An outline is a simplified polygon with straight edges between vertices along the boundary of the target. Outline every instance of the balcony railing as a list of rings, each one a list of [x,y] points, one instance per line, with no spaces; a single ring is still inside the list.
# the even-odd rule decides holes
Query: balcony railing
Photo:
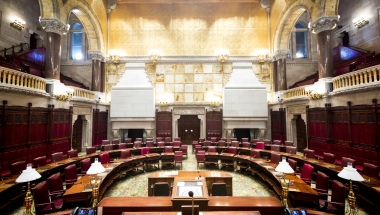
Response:
[[[3,67],[0,66],[0,84],[12,85],[15,86],[28,88],[45,92],[46,90],[46,80],[43,78],[39,77],[29,74],[18,71],[15,71],[11,69]]]
[[[83,99],[94,100],[95,96],[95,93],[91,91],[84,89],[70,86],[70,88],[74,89],[73,95],[73,99],[77,98],[78,99]]]
[[[379,82],[380,80],[380,65],[376,65],[376,66],[366,68],[353,72],[345,74],[335,77],[332,79],[334,90],[335,91],[336,91],[342,88],[353,87],[359,87],[366,84]]]
[[[284,94],[284,99],[289,99],[291,98],[307,96],[307,93],[305,89],[307,87],[311,85],[304,85],[306,86],[302,86],[295,88],[290,89],[285,91]]]

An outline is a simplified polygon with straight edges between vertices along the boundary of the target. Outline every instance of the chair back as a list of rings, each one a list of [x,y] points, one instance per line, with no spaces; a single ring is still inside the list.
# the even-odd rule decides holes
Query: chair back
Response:
[[[154,145],[153,141],[146,141],[146,147],[154,147]]]
[[[124,141],[124,143],[132,143],[132,138],[126,138]]]
[[[187,156],[188,146],[186,145],[182,145],[181,148],[182,154]]]
[[[125,143],[122,143],[118,144],[118,149],[125,149],[127,144]]]
[[[260,152],[259,150],[251,149],[250,152],[250,156],[256,158],[260,158],[261,157]]]
[[[168,182],[158,182],[154,184],[153,189],[153,196],[168,196],[170,195],[169,186]]]
[[[18,175],[22,173],[22,171],[26,169],[26,162],[24,161],[17,161],[19,162],[12,163],[11,166],[11,175]]]
[[[200,142],[204,142],[205,140],[205,138],[199,138],[198,141]]]
[[[170,137],[165,137],[165,143],[168,143],[172,142],[172,138]]]
[[[81,168],[81,172],[82,174],[86,174],[87,170],[90,168],[91,164],[91,159],[89,158],[85,158],[87,159],[83,159],[80,163]]]
[[[281,160],[281,154],[275,153],[272,152],[271,155],[271,163],[278,164],[279,164],[279,163]]]
[[[150,154],[150,148],[148,147],[145,147],[141,148],[141,155]]]
[[[294,143],[291,141],[285,141],[285,146],[294,146]]]
[[[199,150],[202,150],[202,146],[200,145],[195,145],[195,153],[198,153]]]
[[[232,146],[230,147],[228,147],[228,153],[230,153],[236,155],[237,153],[237,148]]]
[[[323,161],[328,163],[333,164],[335,163],[335,155],[330,153],[325,153],[324,151],[323,156]]]
[[[70,164],[72,165],[67,166],[64,171],[65,171],[65,177],[66,185],[66,189],[70,188],[73,184],[74,183],[76,182],[78,177],[77,174],[76,165],[74,164]]]
[[[211,142],[217,142],[217,137],[212,137],[210,138]]]
[[[267,139],[265,139],[261,142],[264,142],[265,146],[267,144],[271,144],[271,141]]]
[[[114,145],[120,144],[120,139],[113,139],[112,142],[112,144],[116,144]]]
[[[241,138],[241,142],[249,142],[249,138]]]
[[[35,158],[34,157],[33,164],[36,169],[37,168],[43,166],[45,166],[47,164],[46,157],[47,156],[43,156]]]
[[[94,147],[87,147],[86,150],[86,154],[88,155],[92,154],[96,152],[96,148]]]
[[[103,147],[104,151],[109,151],[113,149],[113,145],[111,144],[107,144],[109,145],[104,145]]]
[[[304,149],[303,153],[304,151],[304,156],[307,158],[315,158],[314,154],[314,150],[308,149]]]
[[[341,166],[343,167],[347,167],[348,162],[352,163],[352,167],[355,168],[355,163],[357,162],[353,159],[346,157],[342,157]]]
[[[52,162],[58,162],[62,160],[63,160],[63,153],[61,152],[57,152],[52,154],[51,153],[51,158]]]
[[[196,157],[197,162],[204,162],[205,160],[205,153],[198,153],[197,152]]]
[[[146,138],[146,141],[153,141],[153,138]]]
[[[175,162],[182,162],[183,158],[183,156],[182,151],[175,151],[174,154],[175,152],[174,159],[175,157]]]
[[[231,146],[235,147],[239,147],[239,142],[237,141],[231,141]]]
[[[164,140],[164,138],[162,137],[157,137],[156,140],[156,142],[159,142]]]
[[[100,154],[99,158],[101,163],[102,164],[106,164],[110,163],[110,157],[108,152],[103,152],[105,153]]]
[[[276,145],[281,145],[281,141],[279,140],[273,140],[273,144]]]
[[[130,157],[131,155],[131,154],[130,150],[124,149],[120,151],[120,157],[125,159],[126,158]]]
[[[105,145],[110,144],[110,140],[102,140],[102,145]]]
[[[226,183],[222,182],[216,182],[212,184],[212,196],[227,196],[227,190]]]
[[[297,161],[289,158],[288,161],[289,165],[291,166],[295,173],[297,170]]]
[[[251,144],[248,142],[242,142],[242,147],[245,148],[250,148]]]
[[[203,143],[203,146],[211,146],[211,141],[207,140],[206,139]]]
[[[271,151],[278,152],[280,151],[280,145],[271,145]]]
[[[226,146],[226,142],[221,140],[219,141],[218,142],[218,146]]]
[[[331,201],[333,202],[342,203],[344,204],[345,203],[346,193],[346,189],[342,183],[336,180],[333,180],[332,189]]]
[[[291,146],[286,146],[286,153],[288,153],[292,155],[296,154],[297,149],[295,148],[297,147]]]
[[[174,148],[175,147],[179,147],[181,145],[181,141],[175,140],[173,143]]]
[[[167,153],[173,152],[173,146],[165,146],[164,148],[164,152]]]
[[[316,182],[316,190],[324,193],[328,193],[329,185],[329,177],[325,174],[323,172],[317,171]]]
[[[264,149],[264,142],[256,142],[256,149]]]
[[[224,137],[219,139],[222,140],[226,142],[227,142],[227,138]]]
[[[175,136],[174,141],[181,141],[181,137],[176,137]]]
[[[78,156],[78,151],[75,149],[71,150],[67,152],[69,158],[79,157]]]
[[[136,138],[135,142],[136,141],[141,141],[142,143],[143,139],[144,138]]]
[[[307,164],[305,163],[302,168],[301,177],[301,179],[307,180],[311,180],[312,179],[313,171],[314,167],[309,164]]]
[[[208,148],[208,152],[216,152],[216,147],[214,146],[209,146]]]
[[[43,181],[39,183],[34,187],[34,193],[33,198],[34,196],[34,201],[35,205],[46,204],[46,203],[50,203],[50,198],[49,194],[48,185],[46,181]]]
[[[363,174],[367,176],[376,178],[379,177],[379,166],[369,163],[365,163],[364,161],[363,166]]]
[[[164,147],[165,146],[165,142],[161,141],[157,143],[157,146],[160,147]]]
[[[237,138],[230,138],[231,143],[233,141],[237,141]]]
[[[132,147],[137,148],[141,148],[142,146],[142,142],[140,141],[135,141],[134,144],[134,146]]]
[[[59,172],[50,176],[47,180],[49,188],[50,193],[52,193],[63,192],[64,191],[62,179],[61,174]]]

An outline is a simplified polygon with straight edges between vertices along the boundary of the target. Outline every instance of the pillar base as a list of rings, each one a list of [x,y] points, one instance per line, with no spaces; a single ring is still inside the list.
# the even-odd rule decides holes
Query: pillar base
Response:
[[[324,96],[326,95],[333,90],[332,85],[332,77],[327,77],[329,78],[321,78],[311,86],[305,88],[306,91],[310,91],[311,93],[320,94]]]

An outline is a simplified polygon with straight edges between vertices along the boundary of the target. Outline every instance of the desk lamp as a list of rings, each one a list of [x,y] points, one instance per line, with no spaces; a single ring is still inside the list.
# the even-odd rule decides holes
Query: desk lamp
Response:
[[[98,202],[99,189],[99,185],[102,180],[102,178],[100,177],[92,177],[90,181],[90,183],[92,187],[92,192],[93,202],[92,207],[96,207],[96,206]],[[99,161],[98,163],[98,158],[95,158],[95,161],[91,165],[87,172],[88,175],[95,175],[99,173],[105,172],[105,169]]]
[[[286,182],[286,173],[294,173],[294,171],[286,160],[286,157],[282,157],[282,161],[280,162],[279,163],[275,170],[275,171],[283,173],[283,175],[280,180],[282,188],[282,201],[285,207],[288,208],[288,200],[287,202],[289,188],[287,183]]]
[[[27,164],[27,168],[24,170],[23,170],[21,174],[16,180],[17,183],[21,183],[28,182],[28,186],[27,191],[25,198],[25,214],[28,215],[33,215],[37,214],[35,212],[34,201],[33,196],[30,189],[30,181],[33,181],[37,179],[41,178],[41,176],[36,170],[32,168],[32,164],[28,163],[30,164]]]
[[[347,166],[348,167],[344,167],[342,171],[338,173],[338,176],[344,179],[346,179],[350,181],[348,199],[349,203],[349,207],[346,211],[346,214],[353,215],[357,214],[356,202],[356,198],[352,188],[352,181],[364,181],[364,178],[358,173],[356,169],[352,167],[352,163],[348,161]]]

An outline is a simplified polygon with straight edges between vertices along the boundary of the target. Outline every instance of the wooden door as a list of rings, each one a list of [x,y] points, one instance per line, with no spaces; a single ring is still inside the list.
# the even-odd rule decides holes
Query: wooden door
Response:
[[[82,137],[83,123],[81,117],[82,116],[78,116],[78,117],[74,123],[73,128],[72,146],[73,149],[77,149],[79,153],[80,151],[81,153]]]
[[[296,120],[296,124],[297,138],[297,151],[302,152],[303,152],[303,148],[304,150],[307,146],[307,144],[306,137],[307,139],[306,132],[306,126],[305,122],[302,118],[301,116],[298,116]]]
[[[198,140],[200,136],[200,120],[197,115],[181,115],[181,116],[178,120],[178,136],[182,138],[181,139],[182,144],[191,144],[193,140]]]

